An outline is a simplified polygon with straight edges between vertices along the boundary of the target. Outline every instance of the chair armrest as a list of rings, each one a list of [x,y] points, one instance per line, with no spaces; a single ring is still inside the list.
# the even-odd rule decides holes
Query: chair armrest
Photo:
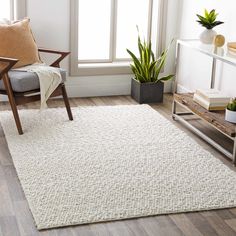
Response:
[[[0,66],[0,79],[2,78],[4,74],[8,72],[19,60],[17,59],[2,57],[0,57],[0,64],[3,64],[3,66]]]
[[[41,52],[55,54],[57,54],[61,55],[57,60],[53,62],[50,66],[55,67],[60,67],[60,63],[64,58],[70,54],[70,52],[65,52],[54,50],[42,48],[38,48],[38,51]]]

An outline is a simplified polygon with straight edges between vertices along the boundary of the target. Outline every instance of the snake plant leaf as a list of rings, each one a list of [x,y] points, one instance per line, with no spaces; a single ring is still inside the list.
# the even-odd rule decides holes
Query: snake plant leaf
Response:
[[[131,65],[131,69],[135,75],[137,80],[138,80],[142,83],[143,82],[145,82],[145,78],[140,74],[136,67],[137,66],[135,66],[131,64],[130,67]]]
[[[138,36],[138,46],[140,57],[141,62],[143,62],[143,49],[144,49],[142,44],[141,41],[140,36]]]
[[[151,40],[148,45],[147,52],[148,60],[149,66],[151,62],[152,46]]]
[[[142,66],[142,65],[136,56],[128,49],[127,50],[128,54],[129,53],[133,60],[135,65],[136,65],[136,69],[137,68],[139,72],[144,74],[144,72]]]
[[[148,48],[145,48],[144,53],[144,64],[146,68],[149,64],[149,57]]]
[[[170,80],[175,76],[173,75],[170,75],[163,77],[157,81],[161,81],[164,82]]]
[[[166,52],[161,59],[159,64],[155,70],[155,81],[157,81],[160,73],[164,65],[166,60],[166,54],[167,56]]]
[[[134,65],[130,64],[131,69],[134,74],[138,73],[138,71],[136,67]]]
[[[155,56],[152,50],[151,55],[152,61],[155,61]]]
[[[156,67],[157,63],[159,62],[157,61],[153,61],[150,66],[149,69],[149,73],[153,71],[154,67]]]
[[[142,83],[149,82],[146,77],[138,73],[135,74],[136,79]]]
[[[145,77],[139,74],[137,74],[136,77],[137,80],[141,82],[139,83],[144,83],[148,82]]]
[[[158,80],[159,75],[166,61],[167,55],[169,51],[169,49],[170,47],[173,42],[173,40],[172,40],[169,45],[167,49],[165,50],[164,51],[161,55],[160,59],[160,63],[159,63],[157,68],[156,69],[156,74],[155,79]]]

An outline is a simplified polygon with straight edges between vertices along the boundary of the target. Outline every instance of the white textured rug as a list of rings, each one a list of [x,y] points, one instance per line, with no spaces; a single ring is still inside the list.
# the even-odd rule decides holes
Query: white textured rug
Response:
[[[75,119],[72,123],[68,120],[65,108],[47,110],[40,114],[37,110],[25,110],[20,112],[25,133],[22,137],[17,134],[11,112],[1,112],[0,117],[16,169],[38,229],[43,229],[55,227],[154,215],[168,213],[184,212],[233,207],[236,206],[236,174],[205,150],[189,137],[147,105],[135,106],[96,107],[74,108],[73,112]]]

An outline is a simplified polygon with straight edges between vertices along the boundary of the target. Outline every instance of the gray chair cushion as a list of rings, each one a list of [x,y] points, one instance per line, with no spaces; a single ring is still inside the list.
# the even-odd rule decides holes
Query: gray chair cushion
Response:
[[[17,71],[12,70],[8,72],[8,75],[14,92],[26,92],[32,90],[38,89],[40,88],[39,79],[36,73],[31,72]],[[60,69],[60,72],[62,77],[62,81],[65,82],[66,80],[66,70],[62,69]],[[2,78],[0,81],[0,90],[5,90],[4,84]]]

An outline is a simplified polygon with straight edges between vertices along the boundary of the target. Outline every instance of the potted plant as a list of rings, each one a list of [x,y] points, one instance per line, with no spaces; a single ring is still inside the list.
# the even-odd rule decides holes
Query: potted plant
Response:
[[[139,35],[138,38],[138,42],[139,56],[137,56],[128,49],[127,50],[133,60],[133,64],[130,65],[135,77],[136,78],[132,78],[131,87],[131,97],[141,104],[146,103],[163,102],[164,81],[168,81],[174,77],[174,75],[170,75],[160,78],[160,74],[164,65],[165,65],[166,60],[170,45],[163,53],[162,53],[160,57],[156,58],[152,50],[152,45],[150,40],[147,44],[145,40],[142,43]]]
[[[236,123],[236,98],[235,98],[231,100],[226,109],[225,118],[225,120],[230,122],[232,123]]]
[[[207,44],[212,44],[215,36],[217,35],[216,31],[213,30],[213,28],[224,23],[225,22],[217,21],[216,19],[218,15],[214,9],[209,12],[205,9],[204,16],[197,14],[198,19],[200,19],[196,21],[202,26],[206,28],[201,34],[200,37],[201,42]]]

